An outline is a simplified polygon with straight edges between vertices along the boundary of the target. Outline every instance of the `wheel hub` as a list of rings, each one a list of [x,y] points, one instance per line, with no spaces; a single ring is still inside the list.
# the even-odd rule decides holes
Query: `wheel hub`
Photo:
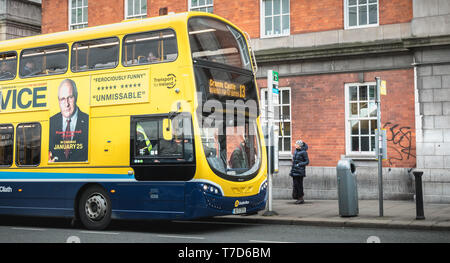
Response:
[[[98,193],[96,193],[89,197],[86,202],[85,207],[85,211],[87,216],[92,220],[98,221],[102,219],[105,215],[107,210],[107,205],[106,200],[104,196]]]

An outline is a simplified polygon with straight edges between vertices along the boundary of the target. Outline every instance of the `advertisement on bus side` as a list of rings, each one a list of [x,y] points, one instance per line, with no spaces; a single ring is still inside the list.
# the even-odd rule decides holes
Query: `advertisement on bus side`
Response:
[[[84,162],[88,161],[89,107],[89,95],[88,91],[85,87],[90,83],[83,78],[73,79],[68,78],[61,81],[56,85],[48,85],[55,90],[50,90],[49,97],[49,102],[51,106],[50,118],[49,141],[49,149],[48,162]]]
[[[13,83],[0,86],[0,113],[15,113],[47,110],[49,114],[49,144],[48,163],[63,162],[88,162],[89,121],[90,107],[145,103],[149,102],[149,94],[150,72],[146,70],[138,70],[136,71],[120,72],[77,77],[43,80],[30,83]],[[175,75],[170,79],[175,83]]]

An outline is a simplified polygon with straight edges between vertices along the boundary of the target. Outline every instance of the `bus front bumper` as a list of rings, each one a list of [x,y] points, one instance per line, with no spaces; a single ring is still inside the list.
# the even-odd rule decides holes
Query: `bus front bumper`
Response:
[[[185,219],[189,219],[225,215],[254,214],[261,210],[265,209],[267,198],[267,189],[261,189],[258,194],[254,195],[237,197],[228,196],[224,196],[220,194],[216,194],[208,189],[204,189],[202,183],[196,183],[191,186],[186,188],[191,190],[187,191],[185,208],[186,207]]]

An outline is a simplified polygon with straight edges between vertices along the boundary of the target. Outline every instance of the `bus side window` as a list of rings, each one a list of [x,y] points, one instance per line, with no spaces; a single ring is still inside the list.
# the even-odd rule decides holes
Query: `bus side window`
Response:
[[[40,164],[41,142],[41,125],[38,123],[22,123],[17,126],[16,133],[16,164],[19,166],[37,166]]]
[[[59,74],[63,74],[67,71],[68,65],[68,49],[66,44],[61,44],[52,46],[35,48],[23,50],[21,54],[20,66],[20,70],[19,72],[21,77],[27,77]]]
[[[163,62],[170,62],[176,60],[178,53],[175,32],[170,29],[140,33],[128,35],[124,37],[122,64],[126,66],[130,66],[146,64],[151,64]]]
[[[93,70],[114,68],[118,65],[119,57],[119,39],[116,37],[109,37],[111,38],[106,38],[89,40],[85,41],[77,42],[72,45],[71,56],[71,70],[74,72]]]
[[[191,162],[192,162],[194,158],[193,145],[192,126],[190,118],[179,115],[173,119],[170,123],[172,131],[172,138],[164,138],[163,130],[165,121],[167,122],[168,118],[162,118],[156,117],[145,120],[139,120],[136,122],[134,148],[134,157],[140,159],[134,163],[141,163],[141,161],[145,163]]]
[[[17,61],[17,56],[16,52],[6,52],[4,53],[0,53],[0,80],[9,80],[14,79],[16,75]]]
[[[158,155],[158,120],[150,120],[148,121],[138,121],[136,124],[136,132],[135,151],[135,155],[138,156],[150,157]]]
[[[165,139],[163,135],[164,130],[160,129],[161,135],[159,140],[160,142],[160,156],[174,158],[178,161],[193,161],[193,149],[192,130],[191,126],[190,119],[182,116],[183,115],[178,115],[170,121],[172,135],[170,140]],[[164,119],[160,121],[164,124]],[[164,125],[161,126],[164,128]]]
[[[4,124],[0,125],[0,166],[11,166],[13,161],[13,153],[14,133],[14,129],[13,125],[9,124]]]

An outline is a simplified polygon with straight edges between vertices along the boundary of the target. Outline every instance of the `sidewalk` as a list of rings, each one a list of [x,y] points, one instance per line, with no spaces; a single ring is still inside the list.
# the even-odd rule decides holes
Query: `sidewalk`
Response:
[[[396,201],[384,200],[384,216],[379,218],[379,207],[378,200],[359,200],[359,214],[355,217],[339,217],[338,200],[306,200],[304,204],[298,205],[294,204],[294,200],[274,200],[273,205],[273,209],[279,215],[271,216],[263,216],[265,211],[261,211],[256,215],[236,215],[216,217],[214,218],[221,221],[234,222],[277,224],[300,225],[331,226],[336,227],[365,227],[388,228],[418,229],[427,230],[450,230],[450,204],[437,204],[425,203],[424,208],[425,220],[416,220],[416,206],[415,201]]]

